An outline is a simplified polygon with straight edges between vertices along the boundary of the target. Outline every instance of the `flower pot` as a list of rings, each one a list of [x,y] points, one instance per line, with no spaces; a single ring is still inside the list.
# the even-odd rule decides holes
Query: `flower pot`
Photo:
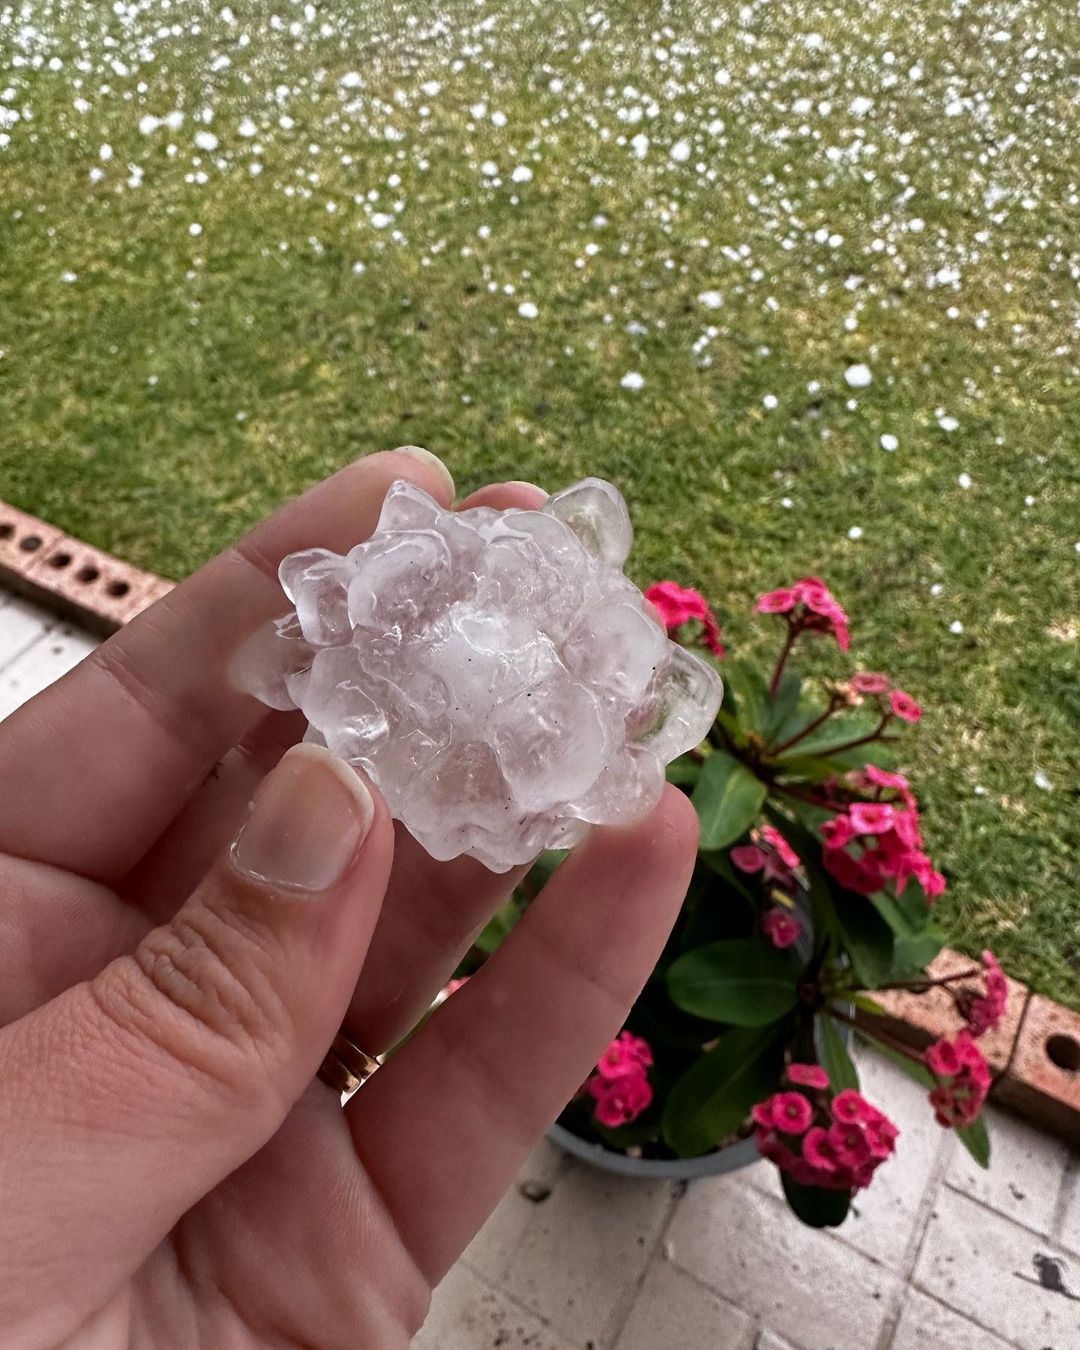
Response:
[[[584,1140],[556,1122],[548,1129],[547,1136],[552,1143],[580,1160],[601,1170],[625,1176],[655,1180],[659,1179],[686,1180],[731,1172],[760,1160],[760,1155],[752,1137],[742,1139],[707,1154],[689,1158],[655,1159],[632,1157],[607,1148],[599,1143]]]

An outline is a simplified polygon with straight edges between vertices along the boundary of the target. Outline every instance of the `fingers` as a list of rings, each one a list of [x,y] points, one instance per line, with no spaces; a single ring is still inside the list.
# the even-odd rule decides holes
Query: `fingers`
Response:
[[[26,1265],[0,1286],[0,1324],[9,1330],[57,1305],[46,1293],[64,1281],[64,1308],[96,1309],[194,1202],[265,1143],[311,1081],[345,1011],[382,902],[392,858],[392,828],[385,807],[352,772],[321,747],[305,746],[292,749],[262,785],[245,828],[171,923],[148,933],[133,955],[114,961],[90,984],[79,985],[0,1033],[0,1071],[6,1087],[0,1106],[0,1251],[27,1253]]]
[[[355,1096],[346,1113],[360,1159],[381,1193],[419,1267],[435,1283],[453,1262],[506,1189],[530,1146],[571,1097],[620,1025],[659,955],[684,896],[696,857],[697,819],[687,797],[669,788],[652,818],[629,829],[599,829],[559,870],[496,954]]]
[[[217,760],[265,713],[262,704],[234,688],[227,674],[228,658],[244,636],[287,607],[275,571],[284,554],[313,545],[345,550],[373,531],[387,487],[397,478],[409,478],[448,504],[454,493],[449,474],[431,455],[425,460],[400,450],[372,456],[350,465],[290,503],[173,590],[5,722],[0,741],[0,850],[65,867],[104,882],[121,877],[150,846]]]

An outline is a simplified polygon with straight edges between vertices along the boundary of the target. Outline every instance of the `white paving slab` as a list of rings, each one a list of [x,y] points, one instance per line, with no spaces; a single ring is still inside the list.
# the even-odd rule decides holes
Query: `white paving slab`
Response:
[[[57,622],[55,617],[24,599],[0,590],[0,670],[12,664],[24,650],[33,644]]]
[[[533,1150],[520,1171],[518,1177],[463,1255],[462,1260],[490,1282],[498,1284],[505,1278],[519,1246],[530,1226],[538,1217],[537,1211],[550,1202],[551,1194],[558,1180],[570,1167],[571,1159],[544,1139]]]
[[[434,1294],[431,1310],[419,1335],[412,1340],[413,1350],[571,1350],[583,1343],[565,1341],[552,1332],[541,1319],[516,1305],[504,1294],[493,1288],[460,1262],[447,1275]]]
[[[872,1350],[891,1311],[898,1305],[903,1286],[899,1277],[826,1232],[803,1227],[780,1201],[736,1180],[723,1178],[694,1183],[678,1206],[664,1245],[669,1257],[719,1294],[806,1350]]]
[[[1080,1265],[1055,1244],[957,1192],[943,1186],[937,1198],[915,1272],[915,1284],[950,1308],[1025,1350],[1072,1350],[1080,1345]]]
[[[58,625],[43,632],[0,670],[0,720],[68,671],[98,645],[97,639],[67,625]]]
[[[722,1298],[661,1257],[652,1264],[638,1293],[630,1315],[616,1343],[616,1350],[659,1350],[664,1347],[680,1350],[752,1350],[755,1344],[756,1324],[750,1316]]]
[[[1009,1344],[917,1290],[911,1289],[889,1350],[1010,1350]]]
[[[1052,1235],[1056,1208],[1069,1159],[1069,1151],[1066,1146],[1006,1112],[987,1107],[987,1123],[991,1139],[991,1168],[979,1168],[963,1148],[955,1150],[946,1179],[949,1185],[1047,1237]]]

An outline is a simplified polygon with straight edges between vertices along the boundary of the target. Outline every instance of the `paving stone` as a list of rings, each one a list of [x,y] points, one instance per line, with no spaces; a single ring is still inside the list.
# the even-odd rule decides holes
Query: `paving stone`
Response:
[[[1075,1155],[1071,1174],[1064,1183],[1066,1192],[1063,1197],[1064,1205],[1061,1221],[1057,1236],[1060,1242],[1080,1259],[1080,1159]]]
[[[48,631],[17,657],[11,664],[0,670],[0,719],[4,718],[75,665],[97,645],[96,640],[66,626],[59,626]]]
[[[1080,1266],[1058,1246],[945,1186],[937,1197],[913,1279],[920,1288],[965,1317],[991,1328],[1023,1350],[1071,1350],[1080,1345]]]
[[[434,1293],[431,1309],[422,1329],[412,1342],[413,1350],[497,1350],[571,1350],[571,1346],[545,1326],[542,1320],[522,1309],[459,1262],[447,1275]]]
[[[963,1147],[954,1150],[947,1178],[948,1184],[999,1212],[1043,1234],[1052,1235],[1055,1211],[1070,1155],[1066,1146],[1054,1137],[1029,1125],[1005,1112],[987,1107],[986,1120],[991,1139],[991,1165],[988,1170],[980,1168]]]
[[[664,1347],[680,1350],[750,1350],[754,1344],[755,1322],[747,1314],[720,1298],[666,1260],[656,1259],[649,1268],[630,1315],[617,1341],[615,1350],[659,1350]]]
[[[504,1278],[518,1246],[531,1223],[540,1221],[540,1212],[551,1201],[551,1194],[560,1176],[570,1168],[570,1157],[543,1139],[532,1151],[519,1172],[518,1177],[464,1253],[462,1260],[494,1284],[499,1284]]]
[[[901,1283],[897,1276],[827,1233],[805,1227],[778,1200],[729,1177],[695,1182],[679,1203],[665,1243],[672,1260],[745,1311],[765,1321],[778,1335],[790,1338],[805,1350],[862,1350],[874,1346],[886,1318],[900,1297]]]
[[[755,1350],[797,1350],[789,1342],[781,1338],[769,1329],[763,1329],[755,1346]]]
[[[1080,1140],[1080,1015],[1039,995],[1031,995],[1010,1066],[1004,1078],[996,1087],[997,1099],[1013,1108],[1033,1123],[1040,1123],[1070,1141]]]
[[[1010,1350],[1008,1343],[913,1288],[908,1295],[890,1350]]]
[[[0,669],[6,668],[24,651],[43,636],[56,622],[55,616],[47,613],[23,598],[0,591]]]
[[[501,1285],[518,1301],[546,1318],[554,1328],[581,1345],[591,1339],[599,1348],[609,1345],[626,1309],[631,1302],[672,1203],[673,1187],[667,1182],[640,1182],[613,1176],[574,1162],[556,1180],[551,1196],[535,1208]]]
[[[952,1136],[935,1123],[923,1089],[884,1057],[864,1049],[855,1054],[863,1093],[895,1122],[901,1131],[894,1155],[878,1169],[871,1187],[857,1194],[848,1218],[835,1235],[860,1251],[896,1270],[906,1270],[914,1253],[915,1231],[924,1197],[934,1176],[938,1156],[952,1147]],[[782,1193],[778,1169],[763,1162],[736,1175],[780,1200]]]

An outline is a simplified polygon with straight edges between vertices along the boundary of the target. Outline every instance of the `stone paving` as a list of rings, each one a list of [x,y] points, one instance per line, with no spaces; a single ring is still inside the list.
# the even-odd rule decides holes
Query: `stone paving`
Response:
[[[994,1156],[990,1172],[978,1170],[952,1137],[934,1124],[918,1086],[883,1059],[858,1053],[864,1091],[901,1126],[898,1150],[838,1233],[803,1228],[784,1207],[774,1170],[762,1162],[731,1176],[683,1184],[637,1182],[600,1174],[543,1142],[534,1150],[515,1185],[438,1290],[414,1350],[1080,1350],[1080,1139],[1073,1148],[998,1110],[988,1110]],[[97,641],[19,599],[0,592],[0,719],[76,663]]]

